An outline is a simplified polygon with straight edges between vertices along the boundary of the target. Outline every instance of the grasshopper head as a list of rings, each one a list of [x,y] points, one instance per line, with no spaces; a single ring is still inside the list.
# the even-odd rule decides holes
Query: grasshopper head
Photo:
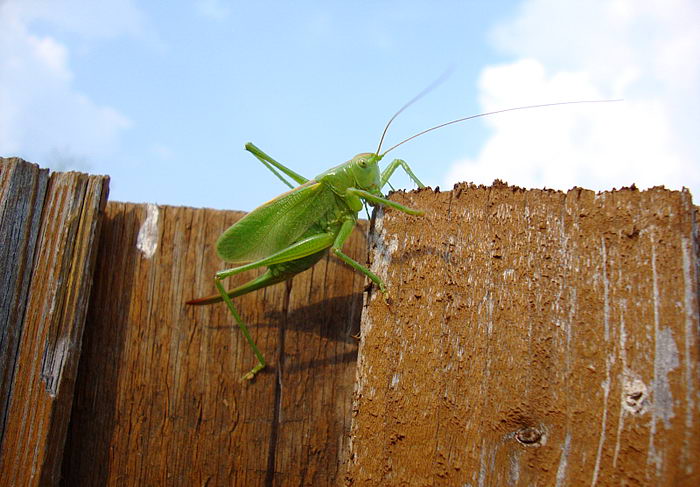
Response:
[[[357,187],[365,190],[377,195],[381,195],[380,186],[381,180],[378,162],[384,156],[372,153],[361,153],[352,158],[350,166],[350,171]]]

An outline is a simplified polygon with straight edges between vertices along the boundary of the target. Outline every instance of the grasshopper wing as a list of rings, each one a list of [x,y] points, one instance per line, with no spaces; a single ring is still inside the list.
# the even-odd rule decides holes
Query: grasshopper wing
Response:
[[[217,241],[217,254],[228,263],[238,264],[256,261],[281,250],[298,241],[311,226],[321,221],[334,206],[335,197],[332,191],[319,182],[312,180],[275,198],[255,209],[225,231]]]

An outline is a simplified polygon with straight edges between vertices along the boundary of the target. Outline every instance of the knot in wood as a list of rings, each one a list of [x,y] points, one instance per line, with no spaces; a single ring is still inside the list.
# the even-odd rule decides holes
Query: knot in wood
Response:
[[[536,428],[531,426],[520,429],[515,435],[516,440],[525,445],[532,446],[540,446],[543,435],[543,433]]]

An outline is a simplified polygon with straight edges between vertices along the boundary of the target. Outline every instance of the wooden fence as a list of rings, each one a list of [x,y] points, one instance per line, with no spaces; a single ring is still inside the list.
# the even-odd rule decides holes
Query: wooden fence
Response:
[[[376,221],[370,260],[392,290],[388,301],[374,294],[363,320],[349,475],[356,485],[517,485],[521,486],[636,485],[700,485],[700,402],[698,318],[698,240],[694,209],[690,194],[657,188],[641,192],[633,188],[601,193],[578,189],[565,192],[519,189],[498,182],[489,188],[460,184],[452,191],[394,195],[397,202],[429,210],[425,218],[409,217],[391,210]]]
[[[188,298],[213,293],[213,273],[227,266],[215,257],[213,241],[241,212],[108,202],[105,206],[107,178],[70,173],[50,175],[19,160],[4,160],[0,180],[0,269],[4,279],[0,294],[2,423],[0,477],[1,485],[581,485],[700,485],[698,250],[694,208],[688,192],[622,190],[597,194],[576,188],[567,193],[517,189],[498,183],[490,187],[458,186],[450,192],[395,193],[394,199],[427,210],[424,218],[389,210],[378,214],[368,243],[364,224],[353,235],[345,250],[358,261],[367,261],[388,282],[389,294],[365,293],[365,279],[331,257],[290,281],[235,300],[271,366],[249,384],[238,380],[255,360],[223,305],[194,308],[183,305]],[[255,274],[247,272],[233,280],[240,283]]]
[[[88,316],[79,376],[64,464],[64,477],[73,485],[224,485],[319,485],[338,477],[348,439],[357,346],[364,280],[336,260],[327,259],[292,281],[291,285],[278,285],[236,300],[270,366],[251,383],[241,382],[240,377],[254,365],[254,356],[224,306],[185,307],[184,300],[215,292],[212,275],[226,266],[215,255],[213,244],[220,233],[244,214],[237,212],[116,203],[107,206],[95,275],[95,287]],[[366,246],[359,231],[348,246],[355,258],[366,259]],[[251,279],[253,273],[244,273],[236,281]]]

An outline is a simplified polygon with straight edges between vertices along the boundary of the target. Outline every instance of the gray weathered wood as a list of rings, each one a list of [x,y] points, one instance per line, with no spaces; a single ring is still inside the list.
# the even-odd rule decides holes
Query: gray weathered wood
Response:
[[[16,363],[19,340],[22,333],[22,327],[36,244],[40,226],[40,220],[48,178],[48,171],[18,158],[0,158],[0,445],[3,438]]]
[[[102,212],[106,203],[109,178],[72,172],[50,174],[46,188],[29,283],[24,284],[27,290],[24,309],[16,312],[9,326],[19,331],[7,404],[5,427],[0,452],[0,477],[5,485],[54,485],[58,482],[71,405],[87,305],[91,286]],[[32,199],[40,199],[39,191],[35,187],[7,186],[8,191],[29,191]],[[32,223],[37,224],[34,212]]]

